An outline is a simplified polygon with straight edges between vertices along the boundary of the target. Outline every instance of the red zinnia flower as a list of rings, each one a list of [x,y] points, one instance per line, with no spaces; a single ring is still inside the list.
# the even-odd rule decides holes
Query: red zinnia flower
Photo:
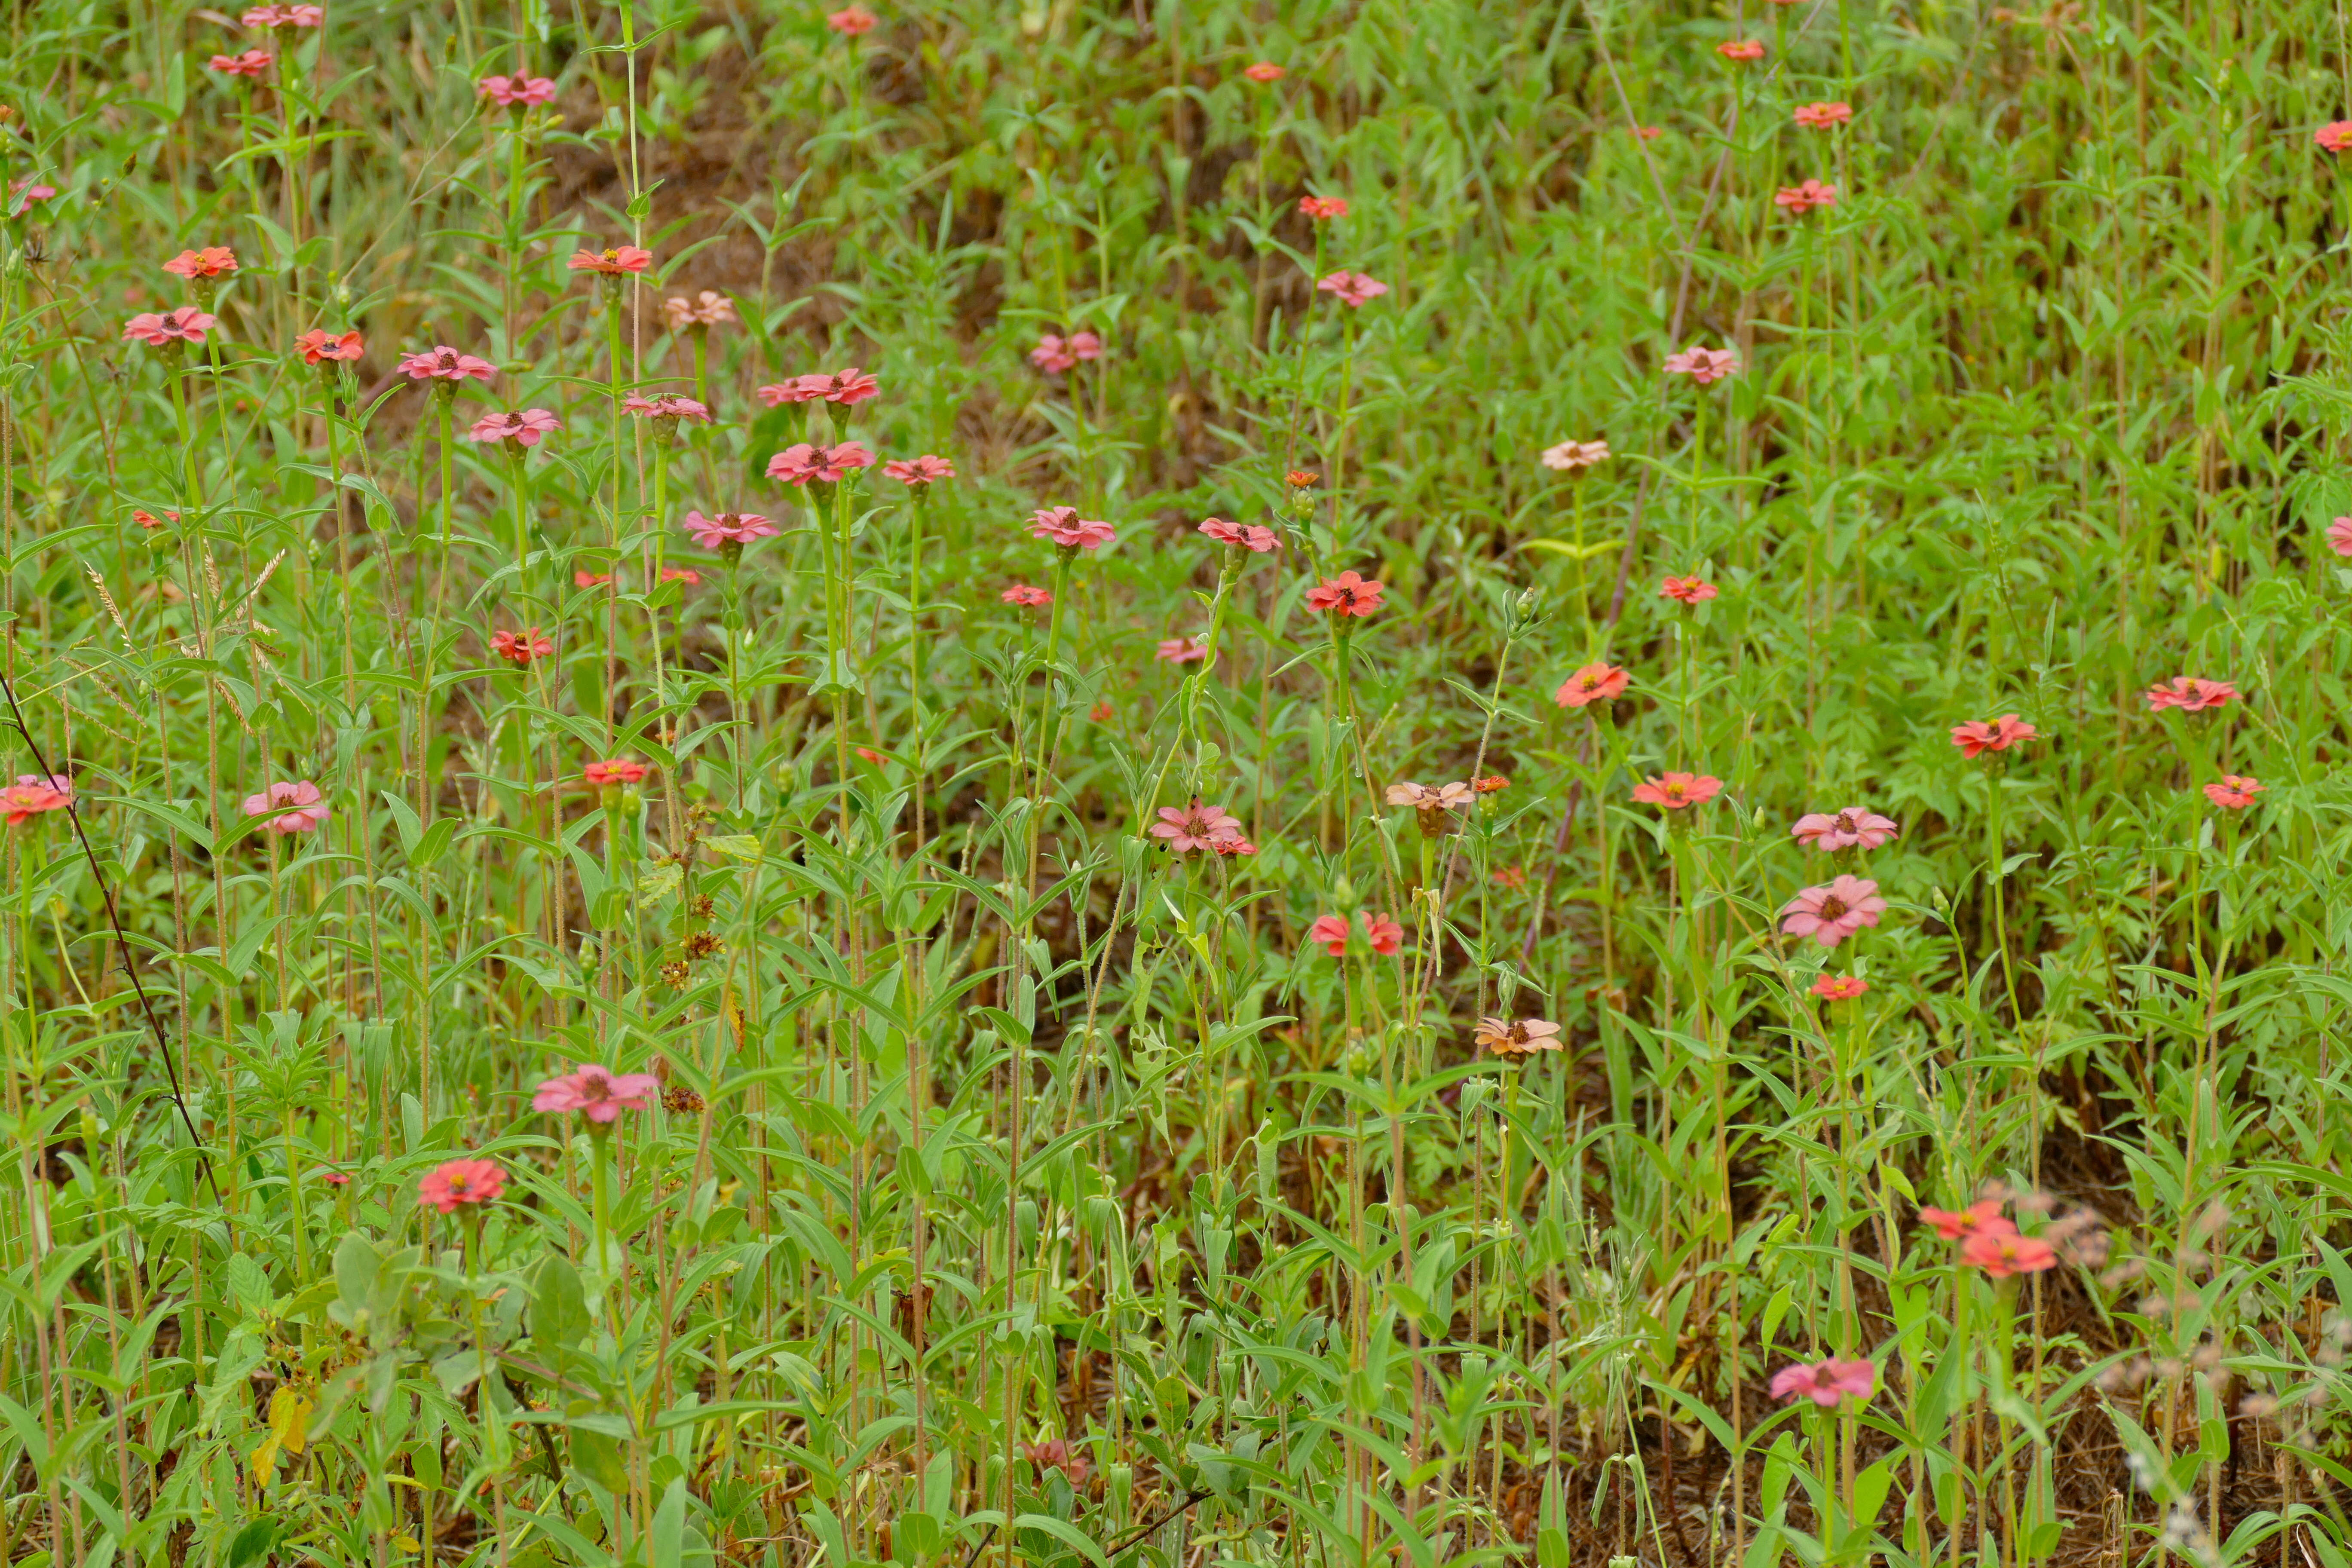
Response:
[[[491,649],[496,656],[520,666],[529,666],[535,658],[547,656],[554,650],[552,641],[542,634],[541,628],[534,626],[521,632],[499,630],[491,637]]]
[[[1773,197],[1775,205],[1795,216],[1801,216],[1812,209],[1833,206],[1838,199],[1838,188],[1833,184],[1826,184],[1817,179],[1809,178],[1798,185],[1780,188]]]
[[[2057,1266],[2055,1249],[2044,1240],[2011,1232],[1980,1231],[1968,1237],[1960,1248],[1963,1260],[1984,1269],[1987,1276],[1998,1279],[2016,1274],[2045,1271]]]
[[[1760,59],[1766,52],[1766,46],[1756,38],[1720,42],[1716,47],[1716,52],[1727,60],[1741,63]]]
[[[583,780],[590,784],[604,787],[637,784],[643,781],[648,773],[647,765],[631,759],[623,758],[588,763],[583,769]]]
[[[556,415],[546,409],[533,408],[519,411],[488,414],[475,423],[468,430],[467,438],[479,444],[505,443],[510,452],[520,452],[538,444],[544,437],[560,429],[562,424]]]
[[[2352,145],[2352,121],[2336,121],[2322,126],[2315,132],[2314,140],[2320,148],[2332,153],[2341,153]]]
[[[2252,777],[2237,775],[2225,775],[2218,782],[2206,784],[2202,787],[2203,793],[2215,805],[2235,810],[2244,810],[2253,805],[2255,796],[2266,787]]]
[[[504,1171],[495,1161],[457,1159],[446,1162],[424,1178],[419,1186],[420,1202],[446,1215],[462,1207],[471,1207],[495,1200],[503,1193],[507,1179]]]
[[[315,366],[326,362],[355,362],[361,358],[364,348],[362,334],[355,331],[335,335],[320,328],[301,334],[296,341],[294,348],[307,364]]]
[[[1160,641],[1156,646],[1155,658],[1159,660],[1180,665],[1206,659],[1209,650],[1206,637],[1198,636],[1180,637]]]
[[[1842,976],[1832,977],[1825,974],[1818,977],[1810,989],[1811,994],[1827,1000],[1837,1001],[1851,999],[1867,993],[1870,988],[1866,982],[1855,976]]]
[[[852,405],[878,395],[880,388],[877,379],[858,368],[854,367],[845,372],[812,374],[800,378],[800,388],[808,397],[843,405]]]
[[[872,30],[878,24],[876,16],[860,6],[854,5],[827,15],[826,21],[829,28],[836,33],[851,37],[861,36]]]
[[[1826,948],[1833,948],[1861,929],[1879,923],[1887,906],[1874,880],[1841,875],[1829,884],[1805,889],[1781,909],[1782,931],[1788,934],[1812,939]]]
[[[911,459],[893,460],[884,465],[883,471],[886,477],[919,489],[938,481],[958,477],[952,461],[945,458],[926,454]]]
[[[1368,616],[1381,607],[1384,584],[1377,581],[1367,581],[1352,570],[1322,581],[1307,594],[1305,603],[1309,610],[1330,612],[1340,616]]]
[[[1710,800],[1719,794],[1723,786],[1722,781],[1711,775],[1696,775],[1688,773],[1670,772],[1635,786],[1632,796],[1637,803],[1655,805],[1665,810],[1677,811]]]
[[[253,49],[236,56],[215,54],[207,62],[207,68],[225,75],[258,79],[268,74],[274,61],[272,52],[263,49]]]
[[[1580,667],[1555,693],[1555,701],[1563,707],[1582,708],[1594,703],[1607,704],[1624,692],[1630,682],[1629,673],[1621,668],[1599,663]]]
[[[1659,595],[1693,606],[1716,598],[1719,591],[1715,585],[1703,580],[1696,574],[1678,577],[1669,576],[1663,581]]]
[[[1741,367],[1737,353],[1728,349],[1709,349],[1696,344],[1670,356],[1663,363],[1667,374],[1689,374],[1696,384],[1704,386],[1736,374]]]
[[[1348,215],[1349,208],[1346,198],[1311,195],[1302,196],[1299,205],[1300,212],[1313,220],[1320,221],[1342,218]]]
[[[1213,848],[1219,841],[1242,837],[1240,818],[1227,814],[1222,805],[1202,805],[1197,797],[1185,807],[1160,807],[1158,812],[1160,820],[1150,826],[1150,836],[1163,840],[1171,852],[1181,854],[1195,850]]]
[[[1925,1205],[1918,1210],[1918,1220],[1932,1228],[1945,1240],[1958,1240],[1981,1234],[2015,1234],[2014,1223],[2000,1214],[2002,1204],[2000,1199],[1986,1199],[1972,1204],[1961,1211],[1948,1211]]]
[[[1953,743],[1961,750],[1966,757],[1972,759],[1986,752],[2002,752],[2034,738],[2038,732],[2035,726],[2021,721],[2018,715],[2010,712],[1991,721],[1970,721],[1953,727],[1950,731]]]
[[[685,515],[683,525],[699,548],[717,549],[727,544],[744,545],[761,538],[777,536],[779,531],[763,514],[723,513],[709,518],[698,510],[689,510]]]

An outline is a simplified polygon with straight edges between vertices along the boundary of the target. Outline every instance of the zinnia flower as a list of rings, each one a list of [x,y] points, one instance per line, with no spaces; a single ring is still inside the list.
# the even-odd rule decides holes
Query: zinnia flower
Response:
[[[957,478],[952,461],[945,458],[926,454],[911,459],[893,460],[884,465],[883,471],[887,477],[919,490],[937,481]]]
[[[623,412],[633,416],[676,422],[682,421],[708,424],[713,423],[710,412],[705,405],[695,399],[676,394],[658,394],[652,396],[632,395],[624,398]]]
[[[1921,1206],[1917,1215],[1919,1222],[1929,1226],[1945,1240],[1958,1240],[1980,1234],[2014,1234],[2016,1228],[2012,1221],[2001,1215],[2002,1201],[1997,1198],[1978,1201],[1961,1211],[1949,1211],[1929,1206]]]
[[[2332,550],[2340,556],[2352,557],[2352,516],[2342,516],[2333,520],[2326,531],[2326,537]]]
[[[2002,714],[1994,721],[1970,721],[1953,727],[1950,731],[1953,743],[1961,750],[1966,757],[1972,759],[1988,751],[2002,752],[2034,738],[2038,732],[2034,725],[2021,721],[2018,714]]]
[[[779,531],[764,515],[727,513],[708,517],[697,510],[688,510],[682,524],[699,548],[715,549],[726,544],[744,545],[764,537],[777,536]]]
[[[1875,1387],[1874,1363],[1866,1360],[1845,1361],[1831,1358],[1815,1363],[1790,1365],[1775,1374],[1769,1386],[1773,1396],[1784,1399],[1807,1398],[1823,1409],[1836,1408],[1848,1394],[1865,1402],[1873,1396]]]
[[[2207,798],[2218,806],[2236,810],[2244,810],[2253,805],[2255,796],[2266,787],[2252,777],[2237,775],[2224,775],[2221,780],[2203,784],[2202,790]]]
[[[331,362],[347,363],[358,361],[362,355],[364,345],[362,334],[354,330],[337,335],[321,329],[315,329],[299,336],[293,348],[307,364],[314,366]]]
[[[2222,707],[2240,695],[2233,684],[2180,676],[2149,688],[2144,695],[2150,710],[2178,709],[2190,712]]]
[[[652,260],[652,252],[639,247],[625,244],[596,252],[576,251],[567,261],[567,269],[577,272],[587,272],[615,279],[646,271]]]
[[[1581,709],[1594,703],[1606,705],[1626,690],[1631,678],[1624,668],[1605,664],[1594,663],[1579,668],[1555,693],[1555,702],[1564,707]]]
[[[1849,1000],[1867,993],[1870,988],[1866,982],[1856,976],[1831,976],[1824,974],[1816,978],[1810,989],[1812,995],[1832,1001]]]
[[[238,261],[232,248],[227,247],[209,247],[200,250],[186,250],[162,264],[163,270],[191,280],[217,279],[238,271]]]
[[[1365,274],[1342,269],[1328,275],[1316,284],[1318,290],[1331,294],[1349,309],[1360,309],[1368,302],[1389,292],[1389,286]]]
[[[1544,449],[1538,458],[1543,466],[1558,471],[1578,472],[1609,459],[1612,454],[1606,440],[1587,443],[1567,440]]]
[[[1741,369],[1737,353],[1728,349],[1711,349],[1695,344],[1684,351],[1671,355],[1665,360],[1664,369],[1667,374],[1689,374],[1696,384],[1705,386],[1727,377]]]
[[[1637,785],[1632,795],[1636,803],[1655,805],[1665,810],[1677,811],[1708,801],[1719,794],[1723,786],[1719,778],[1680,772],[1670,772]]]
[[[0,814],[10,826],[20,825],[31,816],[65,808],[68,803],[68,796],[39,781],[37,775],[23,775],[16,784],[0,788]]]
[[[1716,46],[1716,52],[1727,60],[1741,63],[1760,59],[1766,52],[1766,47],[1760,39],[1742,39],[1723,42]]]
[[[144,312],[133,316],[123,327],[122,340],[142,342],[159,349],[183,342],[202,344],[208,331],[217,325],[217,317],[188,306],[160,313]]]
[[[214,54],[207,62],[207,68],[223,75],[257,79],[267,75],[275,60],[271,51],[256,48],[236,55]]]
[[[512,108],[541,105],[551,101],[556,90],[552,79],[520,75],[513,76],[495,75],[485,78],[478,85],[478,95],[499,106]]]
[[[1180,637],[1160,640],[1156,646],[1155,658],[1159,660],[1179,665],[1205,659],[1209,651],[1207,639],[1202,636]]]
[[[1260,61],[1244,68],[1243,74],[1249,79],[1261,85],[1269,84],[1283,79],[1286,73],[1286,68],[1271,62]]]
[[[1560,1027],[1557,1023],[1540,1019],[1508,1020],[1483,1016],[1474,1030],[1474,1045],[1498,1056],[1524,1057],[1541,1051],[1555,1051],[1561,1048]]]
[[[800,378],[801,389],[812,399],[849,405],[877,396],[880,389],[878,380],[860,368],[854,367],[846,371],[835,373],[814,373]]]
[[[1879,923],[1887,906],[1875,881],[1842,874],[1830,884],[1804,889],[1781,910],[1783,932],[1799,937],[1811,937],[1825,948],[1833,948],[1863,928]]]
[[[542,1082],[534,1092],[532,1110],[545,1113],[582,1113],[593,1124],[601,1126],[615,1122],[624,1110],[642,1110],[661,1092],[659,1080],[650,1073],[615,1074],[604,1067],[592,1064]]]
[[[1097,359],[1102,353],[1099,336],[1092,331],[1079,331],[1066,338],[1055,333],[1043,333],[1036,345],[1028,352],[1031,362],[1048,374],[1062,374],[1075,368],[1078,363]]]
[[[1404,933],[1402,925],[1385,913],[1367,915],[1364,919],[1369,943],[1376,955],[1391,955],[1401,949]]]
[[[262,825],[266,831],[286,834],[312,830],[321,825],[331,814],[318,785],[306,780],[273,783],[261,792],[244,797],[240,810],[248,817],[267,818]]]
[[[677,296],[666,298],[662,305],[666,324],[670,331],[706,330],[716,326],[733,323],[738,319],[730,298],[712,290],[703,289],[693,299]]]
[[[1064,506],[1036,510],[1027,529],[1034,537],[1049,541],[1065,549],[1093,551],[1112,541],[1117,531],[1107,521],[1081,519],[1076,506]]]
[[[495,378],[496,369],[488,361],[461,353],[446,345],[438,345],[432,349],[406,356],[396,366],[397,373],[407,374],[413,381],[435,380],[456,384],[469,378],[488,382]]]
[[[1497,774],[1479,778],[1473,781],[1473,789],[1476,794],[1483,795],[1497,793],[1508,787],[1510,782],[1507,776]]]
[[[765,469],[768,477],[802,487],[811,482],[837,483],[845,479],[851,471],[873,466],[875,457],[859,442],[848,442],[829,447],[799,443],[771,458]]]
[[[1796,125],[1814,129],[1827,129],[1850,122],[1853,112],[1850,105],[1841,101],[1815,101],[1800,106],[1794,112],[1793,119]]]
[[[1352,929],[1347,917],[1327,915],[1319,917],[1310,924],[1307,940],[1323,944],[1328,955],[1337,958],[1345,957]]]
[[[1257,525],[1246,525],[1210,517],[1197,526],[1200,533],[1226,544],[1242,546],[1255,552],[1271,552],[1280,547],[1280,538],[1273,529]]]
[[[282,5],[269,4],[248,8],[240,16],[240,24],[249,28],[270,29],[281,27],[316,27],[323,23],[323,8],[316,5]]]
[[[1000,596],[1002,602],[1026,607],[1042,607],[1052,604],[1052,593],[1045,588],[1024,584],[1015,584],[1003,590]]]
[[[701,579],[699,572],[692,568],[665,565],[660,568],[660,581],[665,582],[679,582],[690,586],[700,584]]]
[[[587,588],[609,584],[614,580],[611,573],[597,573],[583,569],[575,569],[573,579],[576,588]]]
[[[1196,796],[1186,807],[1160,807],[1157,813],[1160,820],[1150,826],[1150,836],[1161,839],[1171,851],[1180,855],[1195,850],[1213,848],[1220,841],[1242,837],[1240,818],[1227,814],[1222,805],[1202,805]]]
[[[492,1160],[454,1159],[443,1163],[420,1181],[419,1201],[446,1215],[462,1208],[478,1205],[497,1199],[505,1188],[507,1178],[502,1167]]]
[[[1833,206],[1838,199],[1838,188],[1833,184],[1826,184],[1816,179],[1809,178],[1798,185],[1780,188],[1773,198],[1775,204],[1793,216],[1801,216],[1813,209]]]
[[[532,626],[524,631],[499,630],[491,637],[491,649],[496,656],[520,666],[529,666],[535,658],[547,656],[554,650],[552,641],[542,634],[540,627]]]
[[[538,444],[545,436],[562,428],[562,421],[551,411],[540,407],[519,411],[487,414],[468,429],[467,438],[478,444],[507,443],[510,452],[520,452]]]
[[[1669,576],[1664,580],[1659,592],[1661,595],[1688,605],[1695,605],[1718,597],[1718,588],[1695,574],[1678,577]]]
[[[2352,145],[2352,121],[2338,121],[2330,122],[2319,128],[2314,134],[2314,140],[2320,148],[2332,153],[2341,153]]]
[[[1319,479],[1319,474],[1312,471],[1299,470],[1289,470],[1285,475],[1285,483],[1296,491],[1313,487]]]
[[[1299,211],[1311,219],[1320,221],[1342,218],[1349,215],[1349,204],[1345,198],[1311,195],[1305,195],[1299,201]]]
[[[828,14],[826,20],[828,27],[835,33],[852,37],[861,36],[872,30],[878,24],[876,16],[860,6],[853,5],[845,9]]]
[[[26,176],[9,181],[8,191],[11,200],[9,210],[13,216],[23,216],[36,204],[47,201],[58,195],[56,187]]]
[[[2017,1274],[2041,1272],[2054,1268],[2058,1260],[2053,1247],[2040,1238],[2020,1235],[2011,1231],[1981,1230],[1966,1237],[1960,1254],[1965,1262],[1981,1268],[1990,1278],[2000,1279]]]
[[[1856,847],[1874,850],[1898,835],[1898,826],[1890,818],[1851,805],[1834,814],[1812,813],[1800,817],[1791,828],[1792,837],[1811,847],[1831,851]]]
[[[602,788],[635,784],[643,781],[648,773],[647,765],[631,759],[622,758],[588,763],[583,768],[583,778],[585,783]]]
[[[1381,607],[1384,584],[1377,581],[1367,581],[1353,570],[1341,573],[1338,577],[1324,580],[1306,594],[1305,604],[1309,610],[1332,613],[1339,616],[1368,616]]]
[[[754,393],[770,407],[801,404],[818,400],[822,394],[806,387],[807,377],[793,377],[781,383],[759,385]]]
[[[19,786],[32,786],[44,788],[58,795],[63,802],[70,803],[75,794],[75,785],[70,776],[66,774],[39,775],[27,773],[16,776],[15,782]]]

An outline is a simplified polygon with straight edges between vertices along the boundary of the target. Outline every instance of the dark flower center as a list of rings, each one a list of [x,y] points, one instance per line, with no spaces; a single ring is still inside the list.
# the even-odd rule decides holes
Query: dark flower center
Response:
[[[1850,912],[1849,906],[1836,895],[1831,894],[1822,899],[1819,911],[1821,918],[1826,921],[1835,921],[1843,918]]]

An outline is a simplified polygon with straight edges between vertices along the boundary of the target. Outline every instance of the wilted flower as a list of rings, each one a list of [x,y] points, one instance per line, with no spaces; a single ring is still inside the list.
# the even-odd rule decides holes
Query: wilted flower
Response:
[[[1567,440],[1544,449],[1538,458],[1543,466],[1555,470],[1574,473],[1597,465],[1612,457],[1606,439],[1587,443]]]
[[[1507,1020],[1499,1017],[1482,1016],[1474,1031],[1474,1044],[1494,1054],[1506,1057],[1524,1057],[1541,1051],[1555,1051],[1561,1048],[1560,1025],[1542,1019]]]
[[[1024,1455],[1041,1475],[1048,1469],[1061,1469],[1072,1489],[1083,1488],[1091,1475],[1091,1467],[1084,1454],[1061,1438],[1054,1438],[1040,1443],[1022,1445]]]

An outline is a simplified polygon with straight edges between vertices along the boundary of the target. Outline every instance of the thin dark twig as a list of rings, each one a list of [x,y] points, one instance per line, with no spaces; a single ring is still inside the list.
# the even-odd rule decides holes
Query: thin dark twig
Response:
[[[172,1099],[194,1147],[202,1174],[226,1215],[226,1206],[203,1142],[186,1105],[170,1041],[137,972],[131,945],[120,917],[115,891],[100,865],[81,823],[73,794],[65,793],[65,808],[76,837],[101,892],[122,971],[134,991],[165,1066]],[[45,782],[58,776],[25,721],[10,680],[0,675],[0,695],[5,695],[12,723],[27,746]]]

